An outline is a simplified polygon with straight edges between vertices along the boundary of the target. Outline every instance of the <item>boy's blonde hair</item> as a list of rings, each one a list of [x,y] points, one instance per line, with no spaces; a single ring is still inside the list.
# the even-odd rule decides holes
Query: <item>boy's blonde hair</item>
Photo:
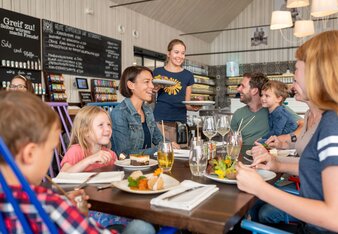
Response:
[[[338,29],[321,33],[312,38],[299,47],[296,52],[296,58],[301,61],[305,62],[305,73],[306,91],[310,101],[322,110],[333,110],[338,113],[338,62]]]
[[[289,95],[288,88],[288,87],[285,83],[278,81],[273,80],[269,80],[268,82],[263,85],[262,90],[272,90],[272,91],[276,96],[277,98],[282,97],[282,99],[280,103],[281,106]]]
[[[94,118],[100,113],[105,113],[108,117],[108,118],[111,124],[112,123],[111,119],[108,113],[103,109],[99,107],[95,106],[86,106],[82,108],[81,108],[77,114],[76,115],[74,120],[72,129],[70,142],[69,147],[74,144],[79,144],[86,156],[91,152],[89,152],[90,148],[90,142],[88,141],[88,137],[92,132],[92,127]],[[111,147],[111,143],[109,143],[106,147],[110,149]]]
[[[18,154],[23,147],[30,143],[43,144],[47,141],[50,131],[55,123],[60,130],[60,121],[58,115],[47,105],[34,95],[28,92],[4,91],[0,91],[0,135],[3,139],[5,143],[9,148],[14,157]],[[0,163],[4,163],[2,157],[0,157]]]

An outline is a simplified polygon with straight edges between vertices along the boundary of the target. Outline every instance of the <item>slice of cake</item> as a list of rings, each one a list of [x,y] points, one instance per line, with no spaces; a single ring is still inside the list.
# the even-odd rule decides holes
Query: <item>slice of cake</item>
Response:
[[[149,161],[150,157],[149,155],[145,155],[131,154],[130,157],[130,164],[133,166],[142,166],[149,165]]]

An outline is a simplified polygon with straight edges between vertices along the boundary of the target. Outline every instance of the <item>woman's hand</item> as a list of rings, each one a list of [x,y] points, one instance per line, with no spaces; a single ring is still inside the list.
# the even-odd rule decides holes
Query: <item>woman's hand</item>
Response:
[[[153,90],[152,91],[153,93],[157,93],[161,88],[165,88],[164,87],[163,85],[155,84]]]
[[[277,162],[275,156],[271,155],[267,149],[261,144],[257,142],[255,142],[256,147],[255,145],[251,150],[252,155],[253,159],[253,163],[249,166],[259,169],[262,169],[276,171],[277,169]]]
[[[240,162],[238,162],[236,166],[237,173],[236,177],[237,183],[238,188],[241,190],[252,194],[257,195],[257,190],[261,188],[261,184],[265,183],[261,176],[257,173],[255,169],[251,168],[248,166],[244,165]]]
[[[106,164],[112,160],[114,159],[110,152],[101,150],[96,153],[90,156],[91,164],[98,163],[102,164]]]
[[[265,143],[270,147],[273,148],[281,149],[285,149],[289,148],[289,147],[288,143],[284,140],[281,140],[280,137],[274,136],[272,136],[268,139],[267,139]]]
[[[172,142],[172,145],[173,149],[180,149],[180,145],[175,142]]]
[[[186,105],[186,109],[190,111],[199,111],[202,107],[202,106],[188,105]]]

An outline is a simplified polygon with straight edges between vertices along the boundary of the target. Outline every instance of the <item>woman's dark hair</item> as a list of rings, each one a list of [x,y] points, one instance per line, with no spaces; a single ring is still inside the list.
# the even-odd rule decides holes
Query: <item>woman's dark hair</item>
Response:
[[[128,87],[127,83],[130,81],[134,83],[136,79],[136,78],[142,71],[146,71],[150,72],[152,76],[154,76],[153,75],[152,71],[148,68],[143,66],[132,66],[128,67],[123,71],[122,76],[120,82],[119,88],[121,95],[122,95],[127,98],[129,98],[131,97],[133,93],[132,92]]]

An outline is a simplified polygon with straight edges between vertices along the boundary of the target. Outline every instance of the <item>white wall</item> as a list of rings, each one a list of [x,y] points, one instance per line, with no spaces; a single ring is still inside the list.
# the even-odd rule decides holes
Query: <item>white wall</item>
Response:
[[[211,43],[211,52],[232,51],[245,50],[260,49],[297,46],[303,43],[307,38],[300,40],[293,36],[293,29],[291,28],[281,30],[287,40],[283,39],[279,30],[270,30],[269,27],[263,27],[268,37],[268,45],[251,46],[251,42],[250,40],[256,28],[233,30],[235,31],[224,31]],[[291,49],[287,50],[277,50],[237,53],[214,55],[211,59],[211,65],[224,65],[228,61],[236,61],[241,64],[252,63],[257,63],[294,60],[295,49]],[[239,14],[227,28],[235,28],[262,25],[270,25],[271,16],[272,10],[278,10],[277,5],[278,1],[274,0],[254,0],[250,5]],[[325,22],[321,21],[315,23],[315,29],[316,33],[333,29],[338,29],[338,19]],[[310,7],[303,8],[299,8],[300,14],[304,19],[309,19]],[[336,14],[331,17],[337,17],[337,14]]]
[[[184,33],[175,29],[123,7],[113,8],[108,8],[112,3],[108,0],[0,0],[0,7],[42,19],[46,19],[78,28],[106,36],[117,39],[122,41],[122,70],[128,66],[132,65],[134,54],[133,47],[135,46],[162,53],[166,53],[166,48],[169,41],[175,38],[180,38],[179,34]],[[182,39],[187,45],[187,53],[197,53],[210,51],[210,44],[191,36],[186,36]],[[77,90],[67,90],[69,97],[68,102],[79,102]],[[206,64],[210,64],[209,57],[199,57],[194,59],[198,62]],[[65,78],[70,77],[65,84],[67,89],[72,88],[72,84],[74,77],[66,75]],[[118,32],[118,25],[123,25],[126,31],[122,34]],[[93,15],[84,14],[87,8],[93,9]],[[132,37],[133,29],[139,32],[139,38]]]

